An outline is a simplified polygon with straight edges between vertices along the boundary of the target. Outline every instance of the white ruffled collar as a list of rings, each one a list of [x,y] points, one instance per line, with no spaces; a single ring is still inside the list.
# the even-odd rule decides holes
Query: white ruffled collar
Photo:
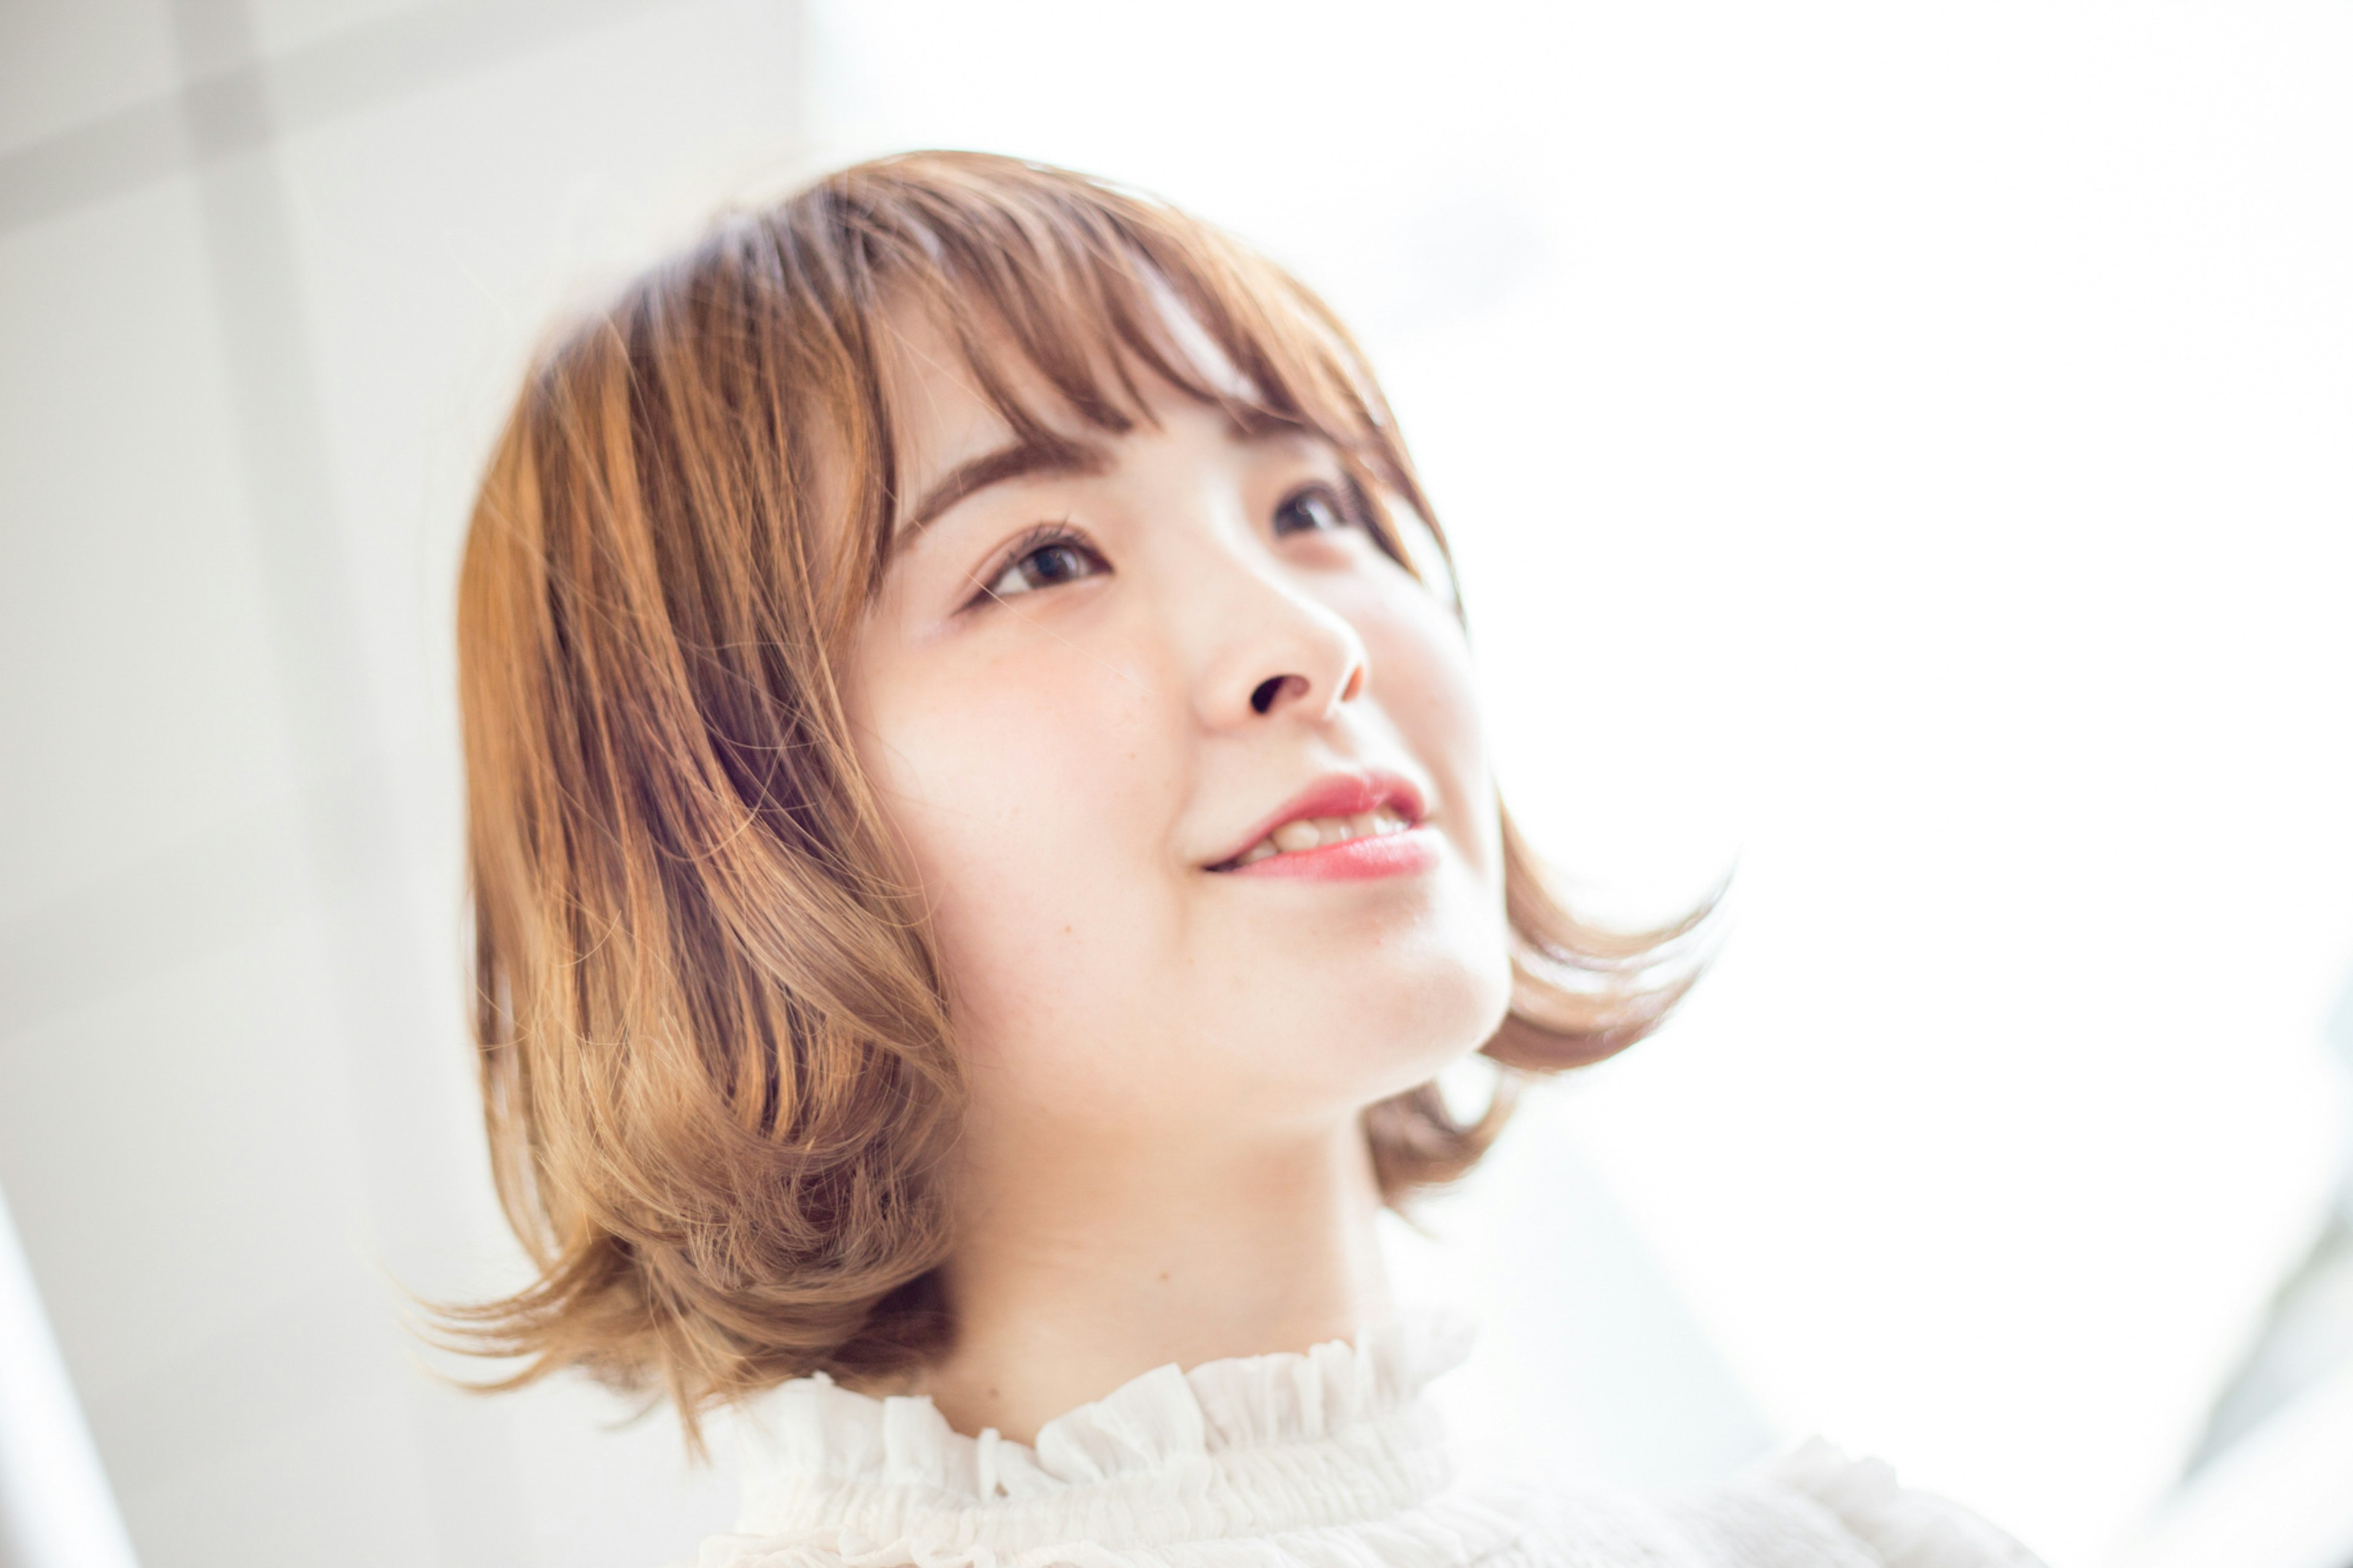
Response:
[[[817,1529],[871,1542],[920,1539],[936,1549],[983,1543],[1015,1552],[1082,1527],[1095,1539],[1131,1535],[1118,1521],[1135,1521],[1131,1546],[1208,1531],[1322,1528],[1381,1516],[1420,1501],[1452,1479],[1452,1463],[1423,1386],[1466,1357],[1472,1333],[1459,1318],[1417,1313],[1306,1351],[1214,1361],[1186,1370],[1166,1364],[1045,1424],[1030,1446],[985,1431],[976,1437],[954,1432],[927,1396],[875,1397],[844,1389],[823,1376],[798,1379],[773,1390],[741,1413],[737,1447],[745,1487],[738,1531],[788,1537]],[[1183,1496],[1182,1524],[1161,1505]]]
[[[1563,1483],[1544,1489],[1457,1483],[1451,1450],[1423,1386],[1463,1360],[1472,1336],[1459,1319],[1432,1315],[1408,1318],[1310,1351],[1158,1368],[1045,1425],[1033,1445],[954,1433],[927,1397],[871,1398],[817,1377],[788,1383],[744,1410],[736,1426],[746,1488],[735,1533],[706,1539],[694,1568],[1485,1568],[1505,1556],[1531,1563],[1724,1568],[1725,1564],[1883,1561],[1913,1568],[2041,1568],[2023,1549],[1950,1503],[1900,1490],[1884,1465],[1852,1463],[1819,1444],[1786,1457],[1734,1488],[1667,1506]]]
[[[1214,1361],[1187,1370],[1166,1363],[1044,1424],[1032,1446],[999,1436],[992,1427],[976,1437],[955,1432],[927,1395],[876,1397],[842,1388],[822,1373],[788,1382],[747,1406],[740,1419],[742,1461],[747,1483],[807,1473],[844,1480],[911,1486],[977,1502],[1160,1470],[1184,1461],[1254,1448],[1326,1439],[1413,1404],[1426,1384],[1465,1360],[1475,1333],[1462,1319],[1437,1313],[1418,1313],[1362,1330],[1355,1342],[1335,1340],[1308,1350]]]

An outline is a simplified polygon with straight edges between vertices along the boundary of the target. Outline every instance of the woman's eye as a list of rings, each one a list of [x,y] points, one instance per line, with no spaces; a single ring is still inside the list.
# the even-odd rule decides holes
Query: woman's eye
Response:
[[[1066,536],[1038,543],[1009,561],[986,586],[986,596],[1001,599],[1091,576],[1107,568],[1102,558],[1084,543]]]
[[[1273,515],[1273,531],[1278,539],[1298,532],[1335,531],[1350,525],[1353,521],[1349,509],[1330,488],[1318,484],[1296,491],[1278,505]]]

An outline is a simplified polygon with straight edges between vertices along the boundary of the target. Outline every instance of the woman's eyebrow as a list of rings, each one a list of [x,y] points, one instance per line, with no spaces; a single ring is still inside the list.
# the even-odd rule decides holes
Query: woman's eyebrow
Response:
[[[1101,447],[1076,441],[1019,441],[957,465],[928,490],[902,526],[903,533],[917,533],[944,512],[979,491],[995,485],[1039,475],[1088,475],[1103,473],[1113,465],[1110,454]]]

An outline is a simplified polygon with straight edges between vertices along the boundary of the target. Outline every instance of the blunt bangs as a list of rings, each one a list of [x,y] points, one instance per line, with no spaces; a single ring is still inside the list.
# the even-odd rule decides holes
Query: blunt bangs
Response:
[[[1073,428],[1117,437],[1150,419],[1140,372],[1221,413],[1242,436],[1304,433],[1330,446],[1367,496],[1372,530],[1386,552],[1419,576],[1384,501],[1400,500],[1435,530],[1427,501],[1360,349],[1320,300],[1283,270],[1212,229],[1147,199],[1042,166],[969,154],[918,153],[857,167],[810,191],[779,239],[835,251],[820,281],[833,309],[855,311],[862,330],[844,336],[859,395],[832,437],[844,450],[881,459],[847,505],[847,524],[868,555],[867,594],[877,592],[908,497],[904,450],[892,410],[889,374],[893,342],[913,320],[931,322],[953,346],[967,384],[998,414],[1017,442],[1051,451],[1069,447]],[[1036,177],[1010,184],[999,176],[1008,163]],[[782,215],[760,214],[748,221],[768,227]]]

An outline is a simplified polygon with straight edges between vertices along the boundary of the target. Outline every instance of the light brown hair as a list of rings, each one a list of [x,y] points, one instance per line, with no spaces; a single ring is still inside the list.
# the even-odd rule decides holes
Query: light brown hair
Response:
[[[941,1347],[950,1328],[931,1284],[948,1241],[935,1174],[957,1131],[961,1086],[949,1014],[914,890],[892,875],[878,806],[852,758],[836,660],[887,567],[902,475],[884,371],[893,324],[920,310],[947,326],[976,385],[1022,438],[1050,446],[1071,421],[1117,433],[1138,420],[1143,368],[1253,429],[1304,429],[1330,442],[1370,499],[1382,544],[1411,570],[1398,511],[1436,523],[1394,422],[1350,335],[1314,294],[1275,266],[1166,205],[1088,177],[1007,158],[933,152],[834,173],[778,205],[733,216],[558,338],[533,368],[485,476],[462,559],[459,625],[481,1084],[501,1200],[539,1272],[517,1295],[444,1313],[469,1349],[529,1360],[502,1387],[576,1365],[619,1387],[667,1394],[684,1416],[818,1369],[854,1383],[910,1367]],[[1504,1093],[1475,1121],[1454,1118],[1431,1085],[1370,1108],[1365,1125],[1388,1200],[1467,1171],[1501,1131],[1516,1076],[1591,1063],[1646,1034],[1689,982],[1689,966],[1662,965],[1690,930],[1609,937],[1570,917],[1506,816],[1503,847],[1516,983],[1509,1016],[1483,1050],[1504,1067]],[[1171,307],[1205,332],[1241,381],[1213,380],[1171,340]]]

